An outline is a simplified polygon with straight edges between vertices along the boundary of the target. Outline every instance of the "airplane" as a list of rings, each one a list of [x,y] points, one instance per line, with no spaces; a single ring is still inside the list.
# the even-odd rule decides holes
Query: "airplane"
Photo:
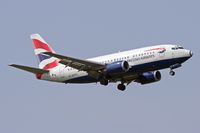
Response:
[[[34,51],[39,63],[39,68],[37,68],[15,64],[11,64],[10,66],[29,72],[35,74],[36,78],[40,80],[45,80],[54,82],[65,83],[81,83],[79,84],[88,83],[96,83],[98,82],[102,85],[106,86],[110,83],[114,83],[121,82],[117,85],[118,90],[124,91],[126,88],[126,86],[133,82],[139,83],[143,85],[160,81],[161,79],[161,74],[159,70],[170,68],[169,74],[172,76],[176,75],[174,69],[181,67],[183,63],[193,56],[193,51],[185,49],[182,46],[170,44],[166,44],[146,47],[125,51],[111,54],[88,59],[81,59],[63,55],[55,53],[55,52],[45,40],[38,34],[32,34],[31,39],[34,47]]]

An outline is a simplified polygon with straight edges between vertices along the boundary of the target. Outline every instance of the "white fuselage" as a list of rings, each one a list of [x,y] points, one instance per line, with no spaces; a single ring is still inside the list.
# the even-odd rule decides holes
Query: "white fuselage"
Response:
[[[180,64],[187,60],[187,58],[191,57],[191,51],[189,50],[183,49],[183,48],[176,45],[157,45],[155,46],[147,47],[116,53],[98,57],[87,59],[87,60],[100,63],[103,64],[109,64],[118,61],[122,61],[124,60],[128,62],[130,67],[133,68],[137,66],[140,66],[144,64],[151,64],[155,62],[155,69],[152,69],[152,70],[168,68],[171,65],[176,64],[176,62],[180,63]],[[57,82],[66,82],[69,80],[78,78],[88,76],[88,72],[80,71],[76,69],[69,67],[64,66],[66,65],[59,64],[56,68],[52,69],[49,73],[43,74],[41,79],[44,80],[52,81]],[[159,62],[160,64],[162,66],[159,66]],[[145,69],[144,71],[141,72],[145,72]],[[163,64],[167,63],[166,64],[166,65]],[[136,68],[139,69],[138,67]],[[132,69],[129,70],[131,71]],[[149,68],[148,71],[150,70]]]

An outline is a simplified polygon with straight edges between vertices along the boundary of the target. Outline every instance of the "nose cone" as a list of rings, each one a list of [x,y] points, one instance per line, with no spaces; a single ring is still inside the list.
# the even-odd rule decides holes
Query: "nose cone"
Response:
[[[192,57],[193,56],[193,52],[191,50],[189,53],[190,57]]]

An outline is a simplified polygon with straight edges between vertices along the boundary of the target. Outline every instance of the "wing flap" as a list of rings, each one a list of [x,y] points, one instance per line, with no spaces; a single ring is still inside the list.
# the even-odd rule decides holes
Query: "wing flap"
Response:
[[[9,65],[9,66],[17,68],[25,71],[30,72],[34,74],[42,74],[50,72],[47,70],[45,70],[37,68],[31,67],[20,65],[14,64],[13,64]]]

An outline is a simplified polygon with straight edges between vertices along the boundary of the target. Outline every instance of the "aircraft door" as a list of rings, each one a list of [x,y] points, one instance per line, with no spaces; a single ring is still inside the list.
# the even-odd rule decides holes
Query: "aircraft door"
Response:
[[[159,53],[158,51],[159,58],[164,58],[165,57],[166,49],[164,48],[160,48]]]

